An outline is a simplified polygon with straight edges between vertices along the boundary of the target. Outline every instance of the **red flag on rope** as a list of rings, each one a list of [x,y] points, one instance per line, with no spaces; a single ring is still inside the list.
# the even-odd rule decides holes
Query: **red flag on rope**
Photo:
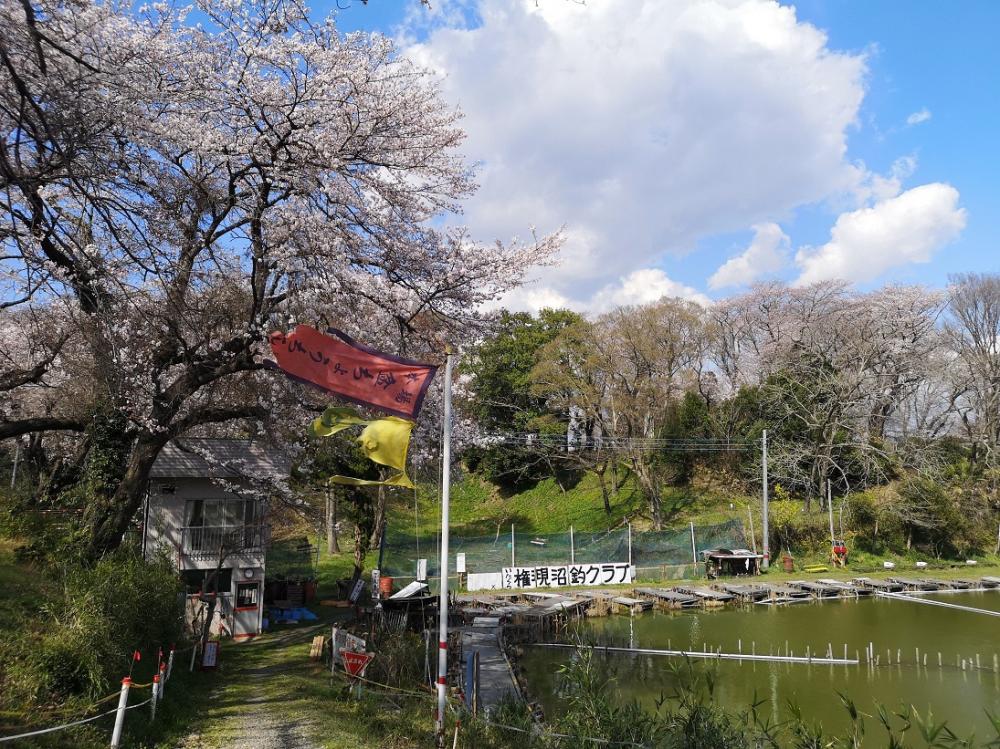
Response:
[[[331,392],[346,400],[366,405],[408,419],[416,418],[437,367],[377,351],[355,341],[339,330],[329,328],[326,335],[306,325],[299,325],[290,333],[274,332],[269,339],[275,361],[264,364],[280,369],[289,377]]]

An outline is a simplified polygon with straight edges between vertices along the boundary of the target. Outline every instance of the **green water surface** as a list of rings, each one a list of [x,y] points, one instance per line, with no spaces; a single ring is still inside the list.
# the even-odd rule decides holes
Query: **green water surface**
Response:
[[[729,652],[783,653],[825,655],[830,647],[836,657],[860,657],[860,665],[818,665],[765,662],[695,661],[698,667],[716,670],[715,699],[724,706],[743,708],[756,697],[766,703],[760,708],[778,722],[792,717],[788,703],[794,700],[809,723],[820,725],[833,736],[850,723],[837,691],[847,694],[862,711],[874,716],[878,702],[892,710],[913,706],[925,716],[929,710],[962,737],[974,731],[979,740],[996,738],[985,711],[1000,715],[1000,675],[993,671],[995,654],[1000,655],[1000,618],[905,601],[866,598],[836,600],[781,606],[756,605],[671,613],[649,612],[634,616],[615,616],[584,620],[565,639],[642,648],[702,650],[704,646]],[[610,653],[615,682],[612,689],[624,699],[636,698],[648,705],[673,686],[668,657]],[[533,698],[539,699],[548,714],[560,712],[556,672],[572,655],[572,651],[528,646],[521,660]],[[934,600],[1000,612],[1000,591],[935,594]],[[878,667],[868,666],[864,651],[870,642],[879,658]],[[869,733],[876,733],[876,718],[866,720]],[[980,669],[974,668],[978,653]]]

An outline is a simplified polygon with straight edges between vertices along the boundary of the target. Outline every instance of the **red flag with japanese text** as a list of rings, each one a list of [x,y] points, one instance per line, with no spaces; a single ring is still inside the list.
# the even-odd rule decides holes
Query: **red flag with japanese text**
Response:
[[[333,393],[346,400],[370,406],[404,418],[414,419],[420,411],[426,392],[438,367],[376,351],[355,341],[339,330],[329,328],[327,335],[309,326],[299,324],[292,333],[272,332],[269,341],[276,361],[264,363],[282,370],[287,376]]]

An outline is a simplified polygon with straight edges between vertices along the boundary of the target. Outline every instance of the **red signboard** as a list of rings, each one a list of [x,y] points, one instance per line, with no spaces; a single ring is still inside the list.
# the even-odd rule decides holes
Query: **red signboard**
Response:
[[[269,340],[276,362],[264,362],[280,369],[291,378],[319,387],[350,401],[367,405],[404,418],[415,419],[437,367],[373,350],[357,342],[338,330],[330,328],[327,335],[305,325],[298,325],[292,333],[274,332]]]
[[[367,666],[374,659],[374,654],[353,652],[345,649],[341,649],[340,654],[344,667],[348,674],[354,677],[362,677]]]

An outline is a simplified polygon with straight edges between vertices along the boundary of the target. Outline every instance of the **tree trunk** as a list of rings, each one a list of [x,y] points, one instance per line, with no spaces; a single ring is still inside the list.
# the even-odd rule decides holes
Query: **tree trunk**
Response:
[[[139,508],[147,490],[149,474],[155,460],[167,439],[166,435],[153,435],[146,433],[139,436],[132,448],[122,481],[110,500],[88,509],[85,519],[90,531],[89,556],[96,558],[117,548],[121,543],[124,534]]]
[[[364,560],[367,550],[365,543],[365,535],[360,525],[356,525],[354,537],[354,568],[352,580],[357,580],[362,574],[364,570]]]
[[[368,549],[373,549],[380,545],[386,519],[385,515],[386,505],[386,487],[383,485],[378,486],[376,506],[374,512],[374,521],[372,530],[368,545]],[[381,479],[385,478],[380,472]]]
[[[649,467],[642,462],[641,459],[633,459],[633,468],[645,494],[650,504],[652,519],[656,530],[661,530],[663,521],[662,516],[662,501],[656,479]]]
[[[329,486],[325,488],[326,494],[326,522],[327,550],[328,554],[339,554],[340,551],[336,528],[338,520],[338,495],[335,490],[332,494]]]
[[[608,489],[604,474],[609,466],[606,460],[599,469],[595,468],[594,473],[597,475],[602,493],[603,504],[604,510],[607,515],[611,515],[612,511]]]

